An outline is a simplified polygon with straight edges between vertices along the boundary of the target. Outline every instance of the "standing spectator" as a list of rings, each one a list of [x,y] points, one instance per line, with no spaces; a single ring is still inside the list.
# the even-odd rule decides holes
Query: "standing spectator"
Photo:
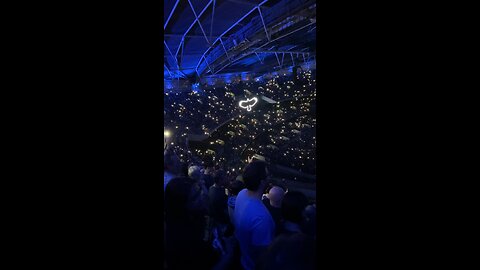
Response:
[[[222,170],[218,170],[213,174],[214,184],[209,188],[208,199],[208,211],[210,218],[211,229],[217,228],[218,232],[224,232],[229,222],[227,204],[227,196],[225,191],[226,181],[226,173]]]
[[[189,167],[188,172],[189,177],[194,181],[194,187],[198,190],[200,191],[200,195],[202,203],[204,203],[205,209],[209,210],[208,209],[208,191],[203,180],[201,171],[200,167],[194,165]],[[204,215],[204,224],[206,224],[205,229],[206,229],[204,233],[204,241],[208,241],[208,240],[210,236],[210,230],[209,226],[210,222],[208,215]]]
[[[212,267],[215,259],[214,253],[208,245],[203,241],[204,225],[204,221],[203,217],[205,213],[199,189],[195,185],[192,179],[183,177],[172,179],[166,188],[165,195],[165,213],[166,259],[168,269],[188,269],[192,262],[195,262],[199,269],[208,269]]]
[[[264,264],[257,269],[261,270],[312,270],[316,269],[315,252],[316,247],[313,239],[302,233],[295,233],[288,235],[284,234],[276,238],[275,239],[267,252],[264,260]]]
[[[305,220],[305,209],[308,204],[308,200],[306,196],[302,193],[297,191],[289,191],[284,197],[282,202],[281,211],[283,218],[283,223],[279,233],[286,234],[290,234],[295,233],[302,232],[302,226]]]
[[[312,205],[308,205],[305,209],[305,218],[304,229],[305,233],[311,236],[316,237],[316,208],[315,204],[310,204]]]
[[[227,212],[227,196],[225,191],[226,187],[226,175],[223,170],[219,170],[214,173],[213,177],[214,183],[209,189],[208,198],[209,196],[209,213],[212,218],[217,221],[223,223],[228,223]]]
[[[305,210],[308,204],[308,199],[302,192],[290,191],[285,194],[281,207],[282,213],[284,220],[282,224],[280,235],[277,236],[269,248],[262,265],[258,268],[264,270],[285,270],[289,269],[302,270],[311,270],[315,269],[315,243],[313,238],[305,233],[302,226],[305,221]]]
[[[188,168],[189,168],[187,163],[183,162],[181,162],[180,165],[180,176],[183,177],[188,177]]]
[[[213,177],[214,169],[211,163],[209,162],[208,161],[205,165],[205,169],[203,174],[202,176],[202,180],[205,184],[206,188],[209,189],[213,184]]]
[[[243,176],[246,189],[241,190],[236,199],[234,214],[235,228],[235,235],[239,243],[241,252],[241,263],[244,269],[248,270],[255,269],[256,264],[260,263],[260,259],[264,255],[274,236],[275,225],[273,220],[265,205],[261,202],[262,193],[266,186],[267,171],[266,164],[260,161],[255,161],[246,165]]]
[[[278,186],[274,186],[270,188],[266,197],[267,199],[264,201],[265,205],[270,213],[275,223],[276,232],[277,234],[280,230],[281,223],[282,219],[281,206],[282,201],[285,194],[284,190],[280,187]]]
[[[231,224],[235,224],[234,219],[234,212],[236,199],[238,194],[245,186],[243,182],[238,180],[234,180],[234,181],[230,183],[230,185],[228,189],[228,211]]]
[[[180,161],[174,152],[173,149],[169,148],[164,152],[164,192],[166,189],[166,187],[170,180],[179,175],[181,171],[180,165]]]

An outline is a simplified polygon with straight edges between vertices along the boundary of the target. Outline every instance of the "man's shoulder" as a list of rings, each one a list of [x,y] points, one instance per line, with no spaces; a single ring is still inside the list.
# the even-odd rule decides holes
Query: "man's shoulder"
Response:
[[[164,175],[164,187],[165,189],[167,185],[170,181],[171,180],[174,178],[174,175],[170,174],[165,172]]]
[[[267,219],[270,215],[269,211],[268,210],[263,203],[259,202],[253,202],[248,204],[248,214],[252,219],[257,220],[262,220]]]
[[[271,216],[271,215],[268,209],[265,205],[262,204],[258,206],[258,208],[259,216],[264,219],[266,218],[270,218]]]
[[[245,187],[244,189],[243,189],[238,193],[237,198],[239,197],[243,197],[246,196],[247,190]]]

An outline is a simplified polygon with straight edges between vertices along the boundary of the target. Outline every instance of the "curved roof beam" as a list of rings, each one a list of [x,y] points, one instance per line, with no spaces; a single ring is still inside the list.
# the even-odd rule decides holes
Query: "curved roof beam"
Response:
[[[311,23],[296,29],[288,33],[266,43],[258,47],[252,51],[226,64],[226,65],[219,69],[215,71],[215,75],[216,74],[225,68],[243,58],[252,54],[256,52],[258,52],[258,50],[271,43],[277,40],[281,39],[294,33],[303,29],[316,23],[317,22],[311,22]],[[283,56],[282,58],[282,66],[283,64]]]
[[[186,30],[181,39],[181,41],[182,43],[188,33],[190,31],[197,21],[203,14],[207,9],[213,2],[213,0],[210,0],[206,5],[202,11],[198,14],[193,22],[187,30]],[[181,42],[176,52],[175,56],[177,57],[181,47]]]
[[[197,64],[196,69],[197,71],[200,64],[205,57],[206,53],[211,49],[212,49],[215,44],[227,33],[249,15],[256,10],[260,10],[260,6],[261,6],[267,2],[269,1],[267,0],[265,0],[263,1],[254,7],[246,14],[236,22],[219,36],[204,53]],[[210,3],[212,2],[211,0]]]
[[[199,25],[206,40],[209,45],[210,43],[210,42],[207,37],[202,25],[200,21],[190,0],[188,0],[189,6],[190,4],[191,9],[194,14],[196,20],[195,20]]]
[[[167,24],[168,26],[168,23],[172,16],[177,6],[180,1],[181,0],[177,0],[173,8],[172,7],[172,11],[171,11],[169,16],[166,21],[164,25],[164,29],[165,31]]]

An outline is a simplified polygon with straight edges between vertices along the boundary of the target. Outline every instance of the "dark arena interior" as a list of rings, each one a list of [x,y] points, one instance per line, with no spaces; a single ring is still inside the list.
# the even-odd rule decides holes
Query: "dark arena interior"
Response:
[[[164,5],[164,141],[165,241],[164,269],[315,269],[316,180],[316,2],[312,0],[165,0]]]

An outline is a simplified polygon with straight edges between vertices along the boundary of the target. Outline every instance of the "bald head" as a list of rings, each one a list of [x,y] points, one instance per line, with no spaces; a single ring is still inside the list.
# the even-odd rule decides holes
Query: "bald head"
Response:
[[[196,166],[190,166],[188,170],[188,176],[193,179],[195,180],[199,180],[201,176],[201,174],[200,167]]]
[[[283,189],[277,186],[273,186],[269,191],[268,196],[267,196],[270,202],[270,205],[276,207],[280,208],[281,207],[281,203],[283,199],[285,193]]]

